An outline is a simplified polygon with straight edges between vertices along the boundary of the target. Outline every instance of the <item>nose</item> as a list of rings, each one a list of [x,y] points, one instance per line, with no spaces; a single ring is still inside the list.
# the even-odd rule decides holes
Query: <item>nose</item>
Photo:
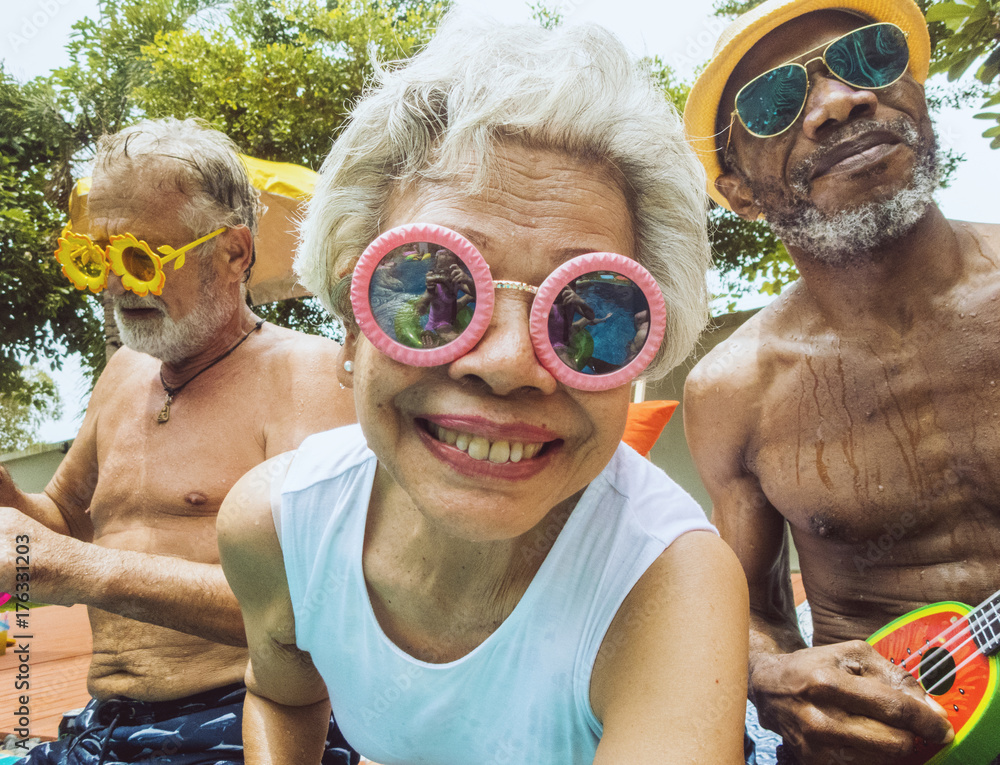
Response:
[[[818,141],[820,134],[825,128],[846,122],[850,119],[873,116],[878,104],[878,98],[872,90],[857,89],[840,81],[831,75],[822,72],[813,76],[805,110],[802,132],[811,140]]]
[[[118,297],[124,294],[125,290],[122,283],[122,278],[109,269],[108,274],[106,288],[108,294],[113,297]]]
[[[454,380],[479,381],[497,395],[505,396],[512,393],[536,391],[547,395],[557,391],[558,382],[539,362],[535,354],[530,335],[529,319],[532,295],[498,289],[491,321],[484,335],[472,350],[449,365],[449,376]]]

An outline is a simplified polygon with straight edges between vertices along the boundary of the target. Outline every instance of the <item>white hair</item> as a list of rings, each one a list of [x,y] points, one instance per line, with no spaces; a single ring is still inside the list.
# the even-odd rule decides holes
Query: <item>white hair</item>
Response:
[[[660,378],[687,356],[708,319],[706,277],[709,261],[704,172],[684,139],[678,114],[611,32],[592,25],[547,30],[533,25],[512,26],[450,14],[428,46],[403,67],[376,69],[376,84],[354,108],[350,121],[324,163],[302,231],[303,241],[295,262],[301,280],[331,312],[350,326],[354,325],[348,297],[350,273],[363,250],[378,234],[391,193],[414,179],[443,180],[458,168],[476,167],[472,191],[485,189],[506,140],[532,148],[553,150],[603,166],[620,178],[632,217],[637,259],[659,283],[667,305],[667,335],[646,376]]]
[[[217,228],[245,225],[256,236],[261,208],[258,191],[254,188],[234,142],[226,135],[198,119],[163,118],[141,121],[114,134],[102,136],[99,141],[95,158],[95,169],[113,175],[129,171],[131,167],[146,167],[158,162],[175,172],[165,175],[164,182],[174,181],[190,199],[181,214],[183,222],[198,236]],[[202,250],[207,254],[214,245],[214,239]]]

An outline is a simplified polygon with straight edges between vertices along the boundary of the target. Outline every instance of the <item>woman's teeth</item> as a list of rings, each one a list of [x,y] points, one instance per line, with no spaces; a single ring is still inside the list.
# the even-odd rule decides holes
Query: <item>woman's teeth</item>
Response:
[[[483,437],[448,429],[431,423],[431,432],[438,440],[453,446],[466,453],[472,458],[480,461],[485,460],[495,463],[518,462],[524,459],[530,459],[536,456],[542,447],[544,443],[525,443],[502,440],[492,442]]]

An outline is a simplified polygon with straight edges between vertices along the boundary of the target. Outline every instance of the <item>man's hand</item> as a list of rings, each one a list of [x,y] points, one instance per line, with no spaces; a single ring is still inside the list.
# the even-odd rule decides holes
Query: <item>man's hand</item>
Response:
[[[867,765],[890,765],[910,752],[916,735],[932,743],[950,742],[955,736],[943,708],[926,695],[915,679],[903,669],[890,663],[862,640],[758,658],[752,671],[751,686],[762,725],[780,733],[803,765],[838,765],[842,763],[863,763]]]
[[[58,599],[66,594],[57,584],[59,577],[58,570],[59,564],[73,558],[67,547],[77,542],[48,528],[13,507],[0,507],[0,592],[26,592],[29,599],[36,602],[64,605],[73,605]],[[15,590],[19,580],[22,585],[21,590]],[[27,564],[28,572],[23,570]],[[18,581],[19,572],[22,576]]]

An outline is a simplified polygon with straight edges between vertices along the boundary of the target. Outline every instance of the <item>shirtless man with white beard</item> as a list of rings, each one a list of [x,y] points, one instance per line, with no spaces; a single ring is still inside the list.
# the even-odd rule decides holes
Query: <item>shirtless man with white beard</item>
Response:
[[[306,435],[355,421],[353,399],[335,382],[340,350],[335,342],[266,324],[247,307],[243,283],[252,263],[259,202],[233,144],[225,136],[194,121],[163,120],[141,123],[100,141],[89,199],[90,232],[64,233],[61,252],[82,251],[111,266],[106,279],[124,346],[114,355],[96,385],[81,430],[44,493],[21,493],[0,467],[0,590],[14,591],[14,540],[18,535],[30,538],[30,599],[48,604],[88,604],[94,648],[87,684],[94,699],[79,716],[73,738],[32,749],[25,763],[168,762],[179,765],[242,762],[241,717],[247,649],[240,609],[220,569],[215,527],[217,511],[230,488],[244,473],[270,457],[297,447]],[[351,756],[330,742],[323,763],[348,763]],[[184,252],[157,269],[151,254],[161,257]]]
[[[684,428],[714,508],[713,521],[735,550],[749,579],[751,602],[749,698],[757,704],[762,724],[785,737],[778,762],[892,764],[912,750],[916,735],[934,744],[954,737],[943,710],[903,669],[884,660],[863,640],[899,615],[932,602],[952,600],[977,606],[1000,586],[1000,226],[946,220],[931,198],[937,183],[936,145],[922,84],[928,70],[929,42],[923,15],[910,0],[767,0],[728,28],[686,105],[686,129],[707,170],[712,197],[749,221],[763,216],[783,240],[802,278],[699,362],[686,383]],[[785,523],[791,528],[813,617],[815,648],[806,648],[796,623],[784,536]],[[984,764],[1000,750],[998,737]]]

